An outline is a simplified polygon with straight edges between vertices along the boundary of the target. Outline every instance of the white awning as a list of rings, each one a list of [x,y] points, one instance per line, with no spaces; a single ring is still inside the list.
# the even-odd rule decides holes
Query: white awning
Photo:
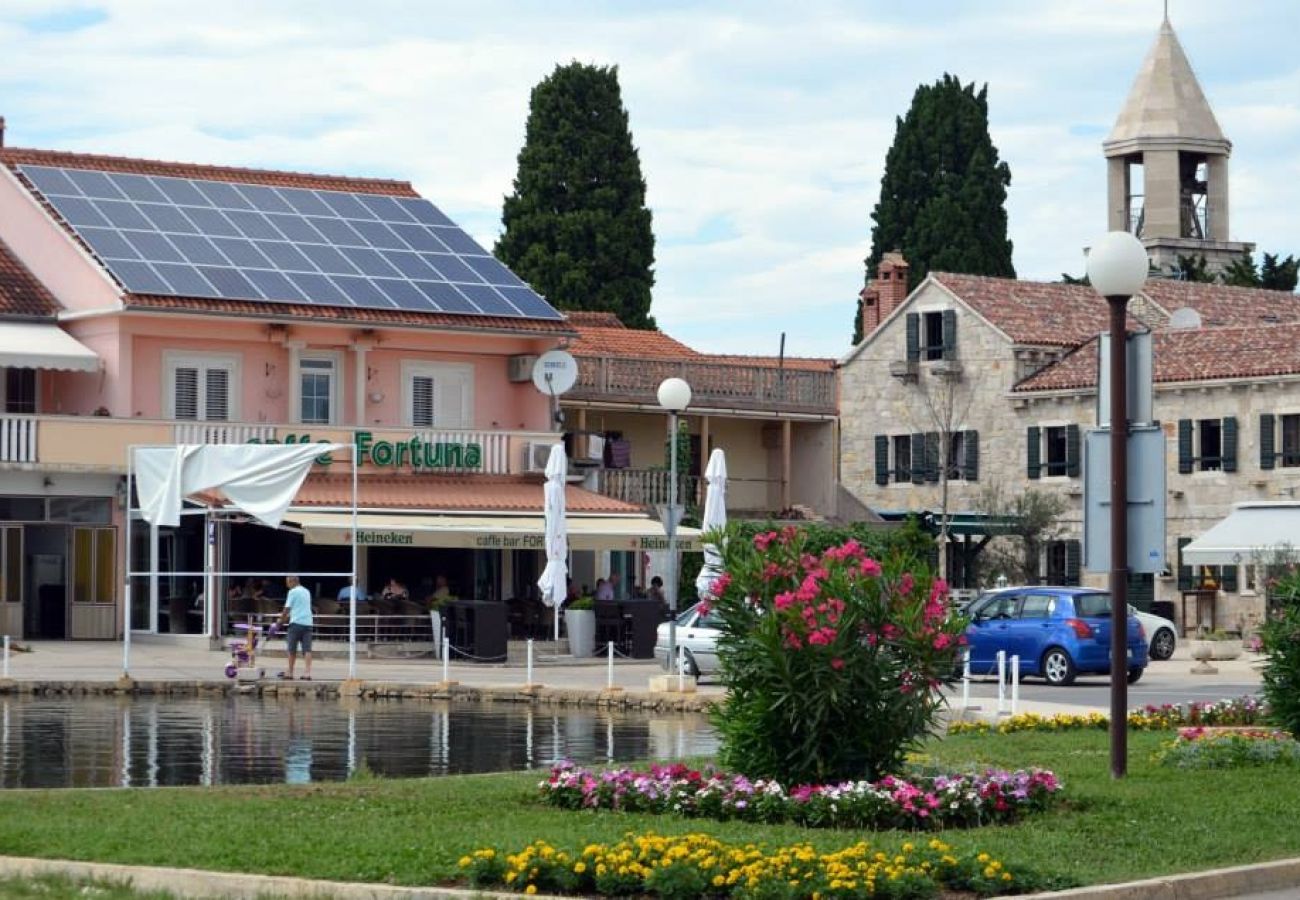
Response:
[[[1235,504],[1230,514],[1199,537],[1182,548],[1183,564],[1196,565],[1230,565],[1265,561],[1272,551],[1285,546],[1300,548],[1300,502],[1286,501],[1252,502]]]
[[[374,546],[545,550],[545,524],[543,516],[471,516],[382,514],[369,513],[357,515],[357,545]],[[592,516],[570,516],[566,520],[570,550],[654,551],[667,549],[667,538],[661,523],[648,517]],[[285,516],[286,522],[301,525],[306,543],[322,545],[351,545],[352,515],[346,512],[290,512]],[[678,548],[683,551],[700,550],[699,529],[680,526],[677,531]]]
[[[100,359],[96,354],[53,323],[13,322],[0,322],[0,366],[11,367],[92,372],[100,371]]]

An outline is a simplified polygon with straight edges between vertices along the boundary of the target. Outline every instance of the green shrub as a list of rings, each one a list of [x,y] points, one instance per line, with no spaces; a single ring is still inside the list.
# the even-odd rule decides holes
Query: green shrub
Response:
[[[1262,693],[1270,708],[1273,722],[1294,734],[1300,734],[1300,571],[1292,563],[1269,585],[1269,597],[1276,604],[1260,628],[1261,648],[1265,656],[1262,672]]]
[[[774,778],[786,784],[818,784],[847,779],[876,779],[900,770],[905,754],[935,728],[942,699],[937,688],[954,675],[965,622],[946,601],[947,586],[916,569],[912,559],[900,556],[880,565],[854,540],[816,552],[810,549],[808,533],[790,526],[745,540],[732,532],[722,538],[725,575],[715,583],[715,607],[721,620],[720,669],[728,694],[713,716],[722,738],[720,761],[726,767],[752,777]]]

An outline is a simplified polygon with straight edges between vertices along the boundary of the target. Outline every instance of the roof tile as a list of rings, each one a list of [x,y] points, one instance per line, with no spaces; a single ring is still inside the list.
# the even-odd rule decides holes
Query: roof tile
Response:
[[[60,306],[53,296],[37,278],[21,263],[4,242],[0,240],[0,315],[38,317],[54,317],[60,310]]]
[[[418,474],[376,475],[362,474],[358,481],[358,507],[365,509],[397,509],[463,512],[514,512],[540,514],[544,513],[544,481],[538,476],[484,476],[462,477]],[[350,474],[314,473],[305,481],[294,502],[294,506],[321,507],[350,507],[352,502],[352,480]],[[564,495],[568,513],[643,514],[642,508],[568,484]]]

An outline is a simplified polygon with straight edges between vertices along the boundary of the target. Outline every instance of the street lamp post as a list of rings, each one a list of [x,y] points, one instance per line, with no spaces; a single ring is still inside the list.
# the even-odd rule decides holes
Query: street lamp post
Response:
[[[677,661],[676,630],[678,583],[678,568],[676,548],[677,511],[678,501],[677,445],[678,416],[691,402],[691,388],[685,380],[675,377],[664,379],[658,387],[657,395],[659,403],[669,414],[670,497],[668,505],[666,531],[669,562],[669,575],[666,586],[666,598],[670,613],[669,627],[668,664],[670,669]]]
[[[1117,231],[1108,233],[1093,245],[1088,255],[1087,272],[1091,284],[1108,302],[1110,345],[1109,361],[1110,421],[1110,506],[1111,676],[1110,711],[1111,773],[1113,778],[1123,778],[1127,770],[1127,663],[1128,495],[1127,441],[1128,437],[1126,311],[1128,300],[1143,289],[1149,267],[1146,251],[1139,239],[1127,232]]]

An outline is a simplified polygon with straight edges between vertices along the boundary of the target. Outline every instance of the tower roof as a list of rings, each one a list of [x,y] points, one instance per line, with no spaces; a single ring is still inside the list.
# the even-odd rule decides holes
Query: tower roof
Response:
[[[1223,133],[1168,18],[1162,22],[1157,39],[1145,59],[1116,123],[1103,145],[1107,156],[1119,155],[1153,143],[1197,147],[1227,155],[1232,146]]]

